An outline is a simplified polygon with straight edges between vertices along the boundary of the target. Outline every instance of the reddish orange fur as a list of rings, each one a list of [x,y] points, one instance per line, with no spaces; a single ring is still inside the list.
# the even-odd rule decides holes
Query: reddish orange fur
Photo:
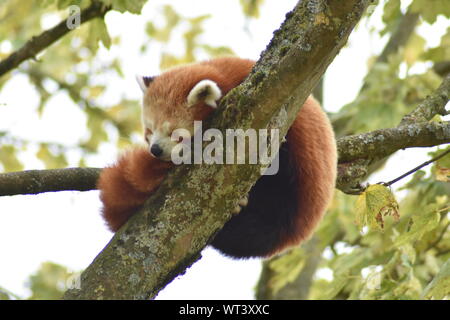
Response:
[[[303,177],[302,182],[303,190],[308,190],[308,192],[298,192],[298,202],[299,206],[298,210],[303,213],[298,215],[296,230],[297,228],[298,232],[293,236],[288,236],[281,241],[286,243],[286,247],[297,244],[309,237],[325,212],[329,203],[332,199],[336,178],[337,156],[334,133],[330,123],[326,115],[322,110],[318,102],[311,96],[309,96],[289,130],[287,136],[288,143],[298,147],[290,149],[291,155],[291,159],[296,163],[296,167],[299,175]]]
[[[116,164],[102,170],[97,186],[100,191],[100,198],[103,203],[103,216],[109,228],[113,231],[117,231],[144,202],[159,185],[161,183],[172,164],[168,162],[164,162],[152,157],[146,148],[136,148],[121,156]]]
[[[287,141],[280,149],[280,171],[276,176],[262,176],[249,193],[249,202],[239,215],[232,218],[216,236],[211,245],[233,257],[270,256],[309,237],[320,220],[324,213],[333,193],[336,174],[337,155],[333,131],[327,117],[315,99],[311,95],[305,103],[287,134]],[[152,120],[158,124],[171,119],[171,124],[180,127],[192,125],[192,121],[205,119],[214,109],[201,102],[190,108],[186,107],[186,98],[192,88],[201,80],[208,79],[215,81],[219,86],[223,95],[243,81],[253,67],[254,61],[236,58],[218,58],[210,61],[177,68],[160,75],[149,85],[144,97],[144,104]],[[146,149],[138,148],[122,156],[115,165],[103,170],[98,185],[104,206],[103,215],[111,230],[117,231],[159,185],[172,165],[154,158]]]
[[[247,76],[253,66],[254,62],[250,60],[225,57],[186,66],[175,68],[160,75],[150,84],[144,97],[144,105],[150,109],[153,119],[157,125],[165,121],[176,123],[181,127],[192,125],[192,120],[203,120],[214,110],[203,103],[198,103],[196,106],[188,108],[185,106],[187,97],[191,89],[201,80],[208,79],[215,81],[219,86],[223,95],[236,86]],[[153,108],[150,106],[158,106]]]

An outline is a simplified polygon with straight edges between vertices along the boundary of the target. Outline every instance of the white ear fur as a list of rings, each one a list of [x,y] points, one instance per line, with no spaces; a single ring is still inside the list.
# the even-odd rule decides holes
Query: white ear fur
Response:
[[[202,80],[197,83],[192,89],[189,93],[187,99],[188,107],[193,105],[200,101],[205,101],[206,104],[214,108],[218,107],[216,101],[222,97],[222,93],[216,82],[211,80],[207,79],[206,80]]]
[[[146,92],[148,86],[153,79],[153,77],[144,76],[140,75],[135,75],[135,77],[140,87],[143,92]]]

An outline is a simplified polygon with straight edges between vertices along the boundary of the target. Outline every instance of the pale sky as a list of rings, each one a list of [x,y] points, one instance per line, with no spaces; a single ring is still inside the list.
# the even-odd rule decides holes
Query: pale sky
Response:
[[[0,197],[0,286],[22,296],[28,295],[29,291],[24,285],[25,278],[36,271],[41,262],[51,261],[64,265],[75,271],[85,268],[108,242],[112,235],[106,228],[99,214],[100,204],[97,191],[49,193],[31,196]],[[238,0],[226,1],[197,0],[193,1],[171,0],[151,0],[145,7],[141,16],[113,12],[107,14],[106,20],[111,36],[122,35],[122,43],[108,50],[102,49],[102,56],[107,60],[117,56],[122,60],[125,73],[125,79],[101,77],[97,81],[108,84],[109,89],[99,104],[118,100],[122,96],[139,99],[141,92],[133,76],[137,73],[157,74],[161,46],[152,42],[150,54],[142,56],[138,50],[144,40],[145,23],[150,20],[157,22],[161,20],[161,5],[170,3],[183,16],[213,15],[205,24],[204,43],[229,46],[239,56],[256,60],[271,38],[273,32],[284,19],[284,15],[293,8],[297,0],[266,0],[259,19],[246,21],[242,15]],[[73,145],[85,136],[86,117],[63,91],[52,98],[41,119],[36,116],[37,95],[25,76],[14,75],[0,93],[0,130],[8,130],[14,135],[35,141],[51,141]],[[185,274],[174,281],[159,294],[158,299],[254,299],[253,290],[259,277],[260,263],[257,259],[238,261],[224,257],[212,249],[205,249],[201,260],[193,265]],[[367,29],[380,23],[380,15],[376,14],[369,24],[363,22],[351,36],[347,47],[343,49],[328,70],[325,82],[325,110],[335,111],[355,98],[366,70],[366,63],[369,56],[380,52],[386,40],[369,35]],[[396,177],[398,165],[413,167],[426,159],[427,150],[408,150],[399,152],[373,180]],[[88,158],[88,165],[101,167],[113,162],[119,153],[113,144],[106,144],[101,147],[98,156]],[[33,157],[37,149],[31,147],[20,155],[27,169],[43,169],[44,165]],[[441,19],[440,25],[428,40],[430,46],[436,46],[448,22]],[[68,153],[70,165],[76,166],[80,154],[75,151]],[[168,47],[173,53],[180,50],[179,41],[172,41]],[[46,22],[50,27],[53,22],[50,17]]]

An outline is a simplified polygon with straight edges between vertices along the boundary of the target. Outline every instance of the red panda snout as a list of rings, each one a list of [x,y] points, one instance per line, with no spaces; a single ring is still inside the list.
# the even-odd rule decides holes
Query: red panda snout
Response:
[[[163,161],[171,161],[172,150],[179,143],[174,139],[172,139],[172,135],[167,134],[163,134],[159,132],[156,132],[149,137],[148,144],[148,149],[151,155],[156,158]]]
[[[158,145],[160,144],[155,143],[150,146],[150,150],[151,154],[157,158],[163,154],[163,149]]]

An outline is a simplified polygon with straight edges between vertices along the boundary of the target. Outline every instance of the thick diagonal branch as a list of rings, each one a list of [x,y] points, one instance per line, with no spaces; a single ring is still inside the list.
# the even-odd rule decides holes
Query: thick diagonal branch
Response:
[[[23,62],[31,58],[35,58],[38,53],[45,49],[68,33],[72,30],[67,27],[66,20],[64,20],[54,27],[41,33],[40,35],[33,37],[19,49],[0,62],[0,77],[18,66]],[[101,2],[93,0],[92,5],[80,12],[80,24],[84,23],[94,18],[100,18],[104,16],[106,12],[110,10],[111,6],[106,6]]]

